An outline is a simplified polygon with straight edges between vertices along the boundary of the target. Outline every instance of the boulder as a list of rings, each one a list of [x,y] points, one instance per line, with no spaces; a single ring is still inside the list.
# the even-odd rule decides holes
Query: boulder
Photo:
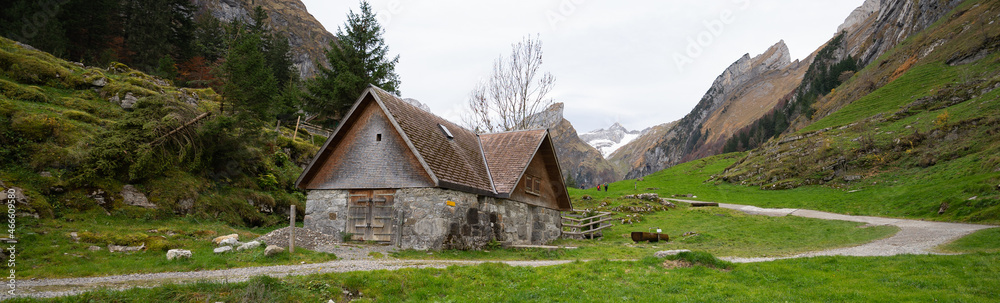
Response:
[[[231,246],[223,246],[221,247],[216,248],[212,251],[217,254],[228,252],[233,250]]]
[[[125,185],[122,190],[121,195],[125,204],[149,209],[155,209],[158,207],[149,201],[146,196],[132,185]]]
[[[138,98],[134,96],[130,91],[128,94],[127,92],[125,96],[121,101],[120,106],[124,109],[129,110],[133,108],[135,104],[138,100]]]
[[[679,254],[685,252],[690,252],[690,250],[682,249],[680,250],[675,250],[659,251],[654,253],[654,256],[658,258],[664,258],[668,256],[671,256]]]
[[[171,249],[166,253],[166,257],[168,260],[172,260],[182,258],[189,258],[192,256],[192,252],[188,250],[178,249]]]
[[[231,234],[227,235],[221,236],[215,238],[212,240],[214,244],[219,245],[220,245],[222,241],[230,238],[238,240],[239,236],[238,234]]]
[[[228,239],[224,239],[218,244],[221,246],[232,246],[237,247],[242,245],[244,243],[239,242],[236,238],[226,238]]]
[[[241,251],[249,249],[254,249],[260,246],[261,244],[260,242],[256,241],[252,241],[241,244],[237,247],[237,251]]]
[[[91,85],[95,87],[100,87],[102,88],[108,85],[109,83],[107,78],[103,77],[98,77],[91,82]]]
[[[268,245],[265,249],[265,256],[273,256],[280,253],[284,252],[284,248],[274,245]]]

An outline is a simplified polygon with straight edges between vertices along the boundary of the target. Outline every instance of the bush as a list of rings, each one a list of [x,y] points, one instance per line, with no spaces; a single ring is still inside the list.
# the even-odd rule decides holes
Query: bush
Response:
[[[100,124],[101,120],[88,113],[75,110],[68,110],[62,113],[67,118],[78,121],[91,124]]]
[[[3,95],[10,99],[17,100],[37,102],[46,103],[50,101],[49,97],[38,87],[32,86],[25,87],[15,83],[0,79],[0,95]]]

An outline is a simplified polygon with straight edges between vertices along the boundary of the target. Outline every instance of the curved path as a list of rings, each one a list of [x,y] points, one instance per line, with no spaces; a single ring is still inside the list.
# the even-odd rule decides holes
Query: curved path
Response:
[[[135,287],[151,287],[167,283],[180,283],[206,280],[235,282],[242,281],[254,276],[265,275],[276,277],[322,273],[381,270],[394,270],[404,268],[442,268],[453,265],[473,265],[496,261],[432,260],[338,260],[329,262],[312,264],[268,266],[189,272],[175,272],[78,278],[50,279],[19,281],[17,285],[18,296],[44,297],[65,296],[99,288],[121,289]],[[762,262],[783,259],[819,256],[888,256],[904,254],[938,254],[933,248],[955,240],[978,230],[990,228],[997,226],[886,218],[865,216],[853,216],[802,209],[770,209],[741,205],[720,203],[719,207],[736,210],[755,215],[778,216],[794,216],[830,220],[839,220],[865,223],[873,226],[890,225],[899,227],[900,231],[889,237],[858,246],[805,253],[786,257],[741,258],[725,257],[721,259],[739,263]],[[571,259],[548,261],[499,261],[508,265],[537,267],[571,263]],[[0,295],[0,300],[10,298],[5,292]],[[683,202],[704,202],[672,199]]]
[[[887,225],[896,226],[901,230],[890,237],[857,246],[805,253],[784,257],[744,258],[727,257],[722,259],[733,262],[742,263],[770,261],[781,259],[797,258],[819,256],[890,256],[906,254],[943,254],[933,250],[938,246],[949,243],[978,230],[996,227],[997,226],[957,223],[939,222],[866,216],[854,216],[802,209],[772,209],[741,205],[720,203],[719,207],[741,211],[748,214],[772,216],[794,216],[830,220],[838,220],[865,223],[872,226]],[[696,201],[676,200],[684,202],[694,202]]]

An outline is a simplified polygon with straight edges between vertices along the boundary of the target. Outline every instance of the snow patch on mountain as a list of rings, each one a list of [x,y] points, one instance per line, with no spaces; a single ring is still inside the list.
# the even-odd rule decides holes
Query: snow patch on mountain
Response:
[[[641,135],[641,131],[629,131],[619,123],[616,123],[607,129],[600,129],[579,135],[581,139],[599,151],[605,159],[614,152],[637,138]]]

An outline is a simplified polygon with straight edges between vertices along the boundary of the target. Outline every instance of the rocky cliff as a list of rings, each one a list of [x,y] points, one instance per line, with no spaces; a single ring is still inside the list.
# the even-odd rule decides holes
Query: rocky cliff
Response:
[[[527,118],[538,128],[545,128],[549,130],[558,156],[560,165],[566,178],[571,177],[579,185],[590,187],[600,183],[616,182],[620,179],[611,165],[598,150],[581,140],[577,132],[570,122],[563,117],[564,103],[555,103],[545,110]]]
[[[240,18],[249,19],[249,13],[257,6],[261,6],[269,15],[271,24],[275,30],[281,32],[287,36],[291,47],[294,65],[298,70],[301,78],[310,78],[317,73],[316,61],[326,63],[325,52],[329,47],[330,43],[335,40],[335,36],[326,30],[307,10],[304,4],[299,0],[193,0],[193,3],[219,20],[229,22]]]
[[[716,80],[695,108],[668,130],[648,133],[644,136],[663,136],[656,139],[642,139],[645,143],[656,142],[637,155],[634,150],[627,157],[620,155],[617,163],[627,163],[629,169],[624,178],[635,178],[658,171],[676,164],[721,152],[722,146],[736,131],[750,124],[772,110],[783,97],[791,93],[799,84],[810,63],[812,55],[803,62],[791,60],[787,46],[781,41],[757,56],[751,58],[748,53],[728,67]]]

